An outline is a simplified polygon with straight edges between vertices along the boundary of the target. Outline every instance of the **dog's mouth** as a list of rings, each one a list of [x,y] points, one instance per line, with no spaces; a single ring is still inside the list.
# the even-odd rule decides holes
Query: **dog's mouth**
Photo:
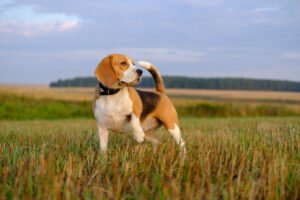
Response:
[[[121,81],[122,84],[128,87],[132,87],[140,83],[141,79],[142,76],[140,76],[135,80],[133,81],[128,83],[128,82]]]

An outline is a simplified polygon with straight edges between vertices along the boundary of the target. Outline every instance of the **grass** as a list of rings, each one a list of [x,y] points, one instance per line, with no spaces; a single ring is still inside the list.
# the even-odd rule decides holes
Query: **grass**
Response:
[[[0,109],[0,119],[22,120],[27,119],[47,119],[70,118],[89,118],[93,117],[92,105],[92,101],[74,101],[58,100],[47,98],[38,99],[25,96],[16,95],[8,94],[0,94],[0,102],[1,100]]]
[[[189,105],[181,106],[175,104],[178,112],[180,116],[192,116],[196,117],[207,116],[213,117],[214,116],[293,116],[300,115],[300,111],[298,107],[292,107],[285,104],[254,104],[244,103],[222,102],[196,102]]]
[[[263,117],[257,118],[180,118],[181,125],[187,146],[187,153],[185,161],[181,157],[177,146],[165,130],[161,129],[157,134],[161,142],[156,148],[149,143],[136,144],[131,135],[122,135],[110,134],[108,150],[106,156],[98,153],[98,139],[96,133],[96,124],[94,120],[70,119],[66,120],[0,121],[0,199],[299,199],[300,185],[300,118],[296,117]]]
[[[77,118],[93,118],[92,104],[92,100],[75,101],[71,101],[46,98],[35,98],[17,94],[0,94],[0,119],[11,120],[38,119],[54,119]],[[180,116],[192,116],[196,117],[205,116],[276,116],[300,116],[300,106],[285,104],[272,104],[260,103],[256,104],[252,103],[230,102],[201,101],[197,100],[173,99],[172,100]]]
[[[0,199],[300,199],[300,104],[299,93],[258,93],[248,92],[206,91],[205,95],[201,96],[205,91],[169,91],[172,100],[180,116],[181,129],[187,146],[186,159],[182,159],[182,154],[170,136],[164,129],[160,129],[157,134],[160,144],[154,146],[150,143],[137,144],[130,134],[119,135],[110,134],[107,154],[100,154],[95,122],[92,112],[92,103],[93,93],[92,89],[53,89],[37,86],[24,87],[10,86],[0,86]]]

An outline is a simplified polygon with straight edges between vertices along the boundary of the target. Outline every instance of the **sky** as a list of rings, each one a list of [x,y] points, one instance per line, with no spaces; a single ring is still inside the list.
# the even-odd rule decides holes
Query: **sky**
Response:
[[[157,0],[128,0],[124,1],[116,0],[105,1],[95,0],[62,0],[58,1],[34,0],[0,0],[0,83],[37,84],[44,84],[61,79],[83,76],[94,76],[94,71],[99,62],[106,56],[112,53],[121,53],[127,55],[136,61],[143,60],[153,63],[163,75],[178,75],[196,77],[238,77],[272,79],[300,81],[300,0]]]

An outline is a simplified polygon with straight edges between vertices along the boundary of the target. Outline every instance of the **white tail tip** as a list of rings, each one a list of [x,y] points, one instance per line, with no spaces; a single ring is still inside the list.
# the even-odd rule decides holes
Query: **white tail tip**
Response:
[[[139,60],[138,65],[148,70],[151,68],[152,64],[148,62],[144,61],[140,61]]]

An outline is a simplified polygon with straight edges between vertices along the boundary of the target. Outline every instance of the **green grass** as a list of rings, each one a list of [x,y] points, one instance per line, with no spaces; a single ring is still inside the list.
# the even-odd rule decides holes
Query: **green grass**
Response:
[[[159,130],[157,135],[161,144],[154,146],[150,143],[137,144],[130,134],[118,135],[110,133],[108,151],[105,155],[99,153],[99,145],[96,130],[96,124],[92,112],[92,101],[68,101],[43,98],[37,98],[1,93],[0,98],[0,173],[0,199],[300,199],[300,114],[298,105],[230,102],[220,102],[212,101],[208,102],[172,99],[179,114],[182,132],[187,146],[186,160],[182,158],[182,154],[168,133],[163,129]],[[277,116],[275,117],[239,117],[241,116]],[[203,119],[198,116],[209,116]]]
[[[191,105],[181,106],[177,106],[176,108],[180,116],[237,116],[291,116],[300,115],[297,110],[289,108],[286,104],[264,104],[252,105],[248,103],[237,103],[229,102],[223,103],[215,102],[203,102],[197,103]]]
[[[181,118],[180,122],[187,147],[187,159],[183,160],[178,148],[166,131],[162,129],[157,134],[161,143],[156,147],[149,143],[137,144],[130,134],[120,135],[110,134],[107,154],[103,155],[98,152],[99,148],[95,120],[86,119],[13,121],[0,121],[0,199],[204,199],[300,199],[300,117],[278,117],[242,118],[234,118]]]
[[[46,119],[69,118],[93,118],[92,105],[92,101],[70,101],[50,99],[44,98],[40,99],[32,98],[24,96],[7,94],[0,94],[0,119],[12,119],[16,120],[33,119]]]
[[[45,119],[55,119],[78,118],[93,118],[92,105],[92,101],[69,101],[43,98],[39,99],[19,95],[5,94],[0,94],[0,120],[4,120]],[[299,107],[293,106],[286,104],[255,104],[231,102],[200,102],[196,100],[183,105],[181,103],[177,104],[177,99],[173,99],[176,108],[178,112],[179,116],[223,116],[300,116],[300,111]]]

